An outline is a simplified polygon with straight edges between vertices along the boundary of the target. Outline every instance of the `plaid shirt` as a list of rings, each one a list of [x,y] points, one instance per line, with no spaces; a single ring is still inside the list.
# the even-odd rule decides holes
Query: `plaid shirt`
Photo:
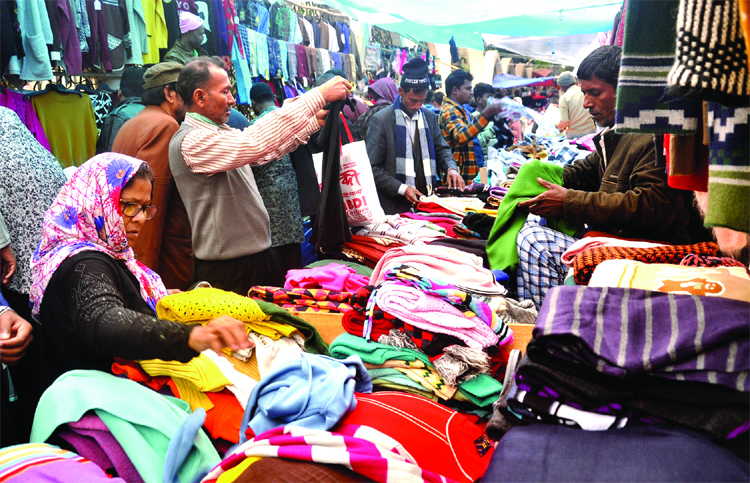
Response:
[[[470,123],[470,118],[462,107],[446,96],[442,104],[440,115],[440,126],[444,137],[452,152],[461,174],[465,181],[469,182],[476,177],[478,170],[474,144],[479,142],[476,138],[481,131],[488,125],[489,120],[480,115],[475,122]]]

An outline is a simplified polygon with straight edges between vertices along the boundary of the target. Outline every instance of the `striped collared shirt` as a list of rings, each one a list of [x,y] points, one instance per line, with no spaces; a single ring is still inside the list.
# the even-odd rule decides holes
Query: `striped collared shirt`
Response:
[[[234,169],[244,165],[257,165],[276,160],[308,141],[310,136],[321,128],[314,115],[326,105],[322,95],[316,88],[300,97],[286,100],[283,107],[268,114],[244,131],[233,129],[225,124],[220,125],[197,113],[187,113],[184,123],[197,128],[186,135],[181,146],[183,158],[191,171],[195,173],[213,174]]]

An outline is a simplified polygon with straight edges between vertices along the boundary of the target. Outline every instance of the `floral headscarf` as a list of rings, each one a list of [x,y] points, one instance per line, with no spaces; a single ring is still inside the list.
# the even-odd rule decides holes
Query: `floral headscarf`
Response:
[[[144,162],[131,157],[114,153],[103,153],[92,158],[78,168],[64,186],[51,206],[45,214],[42,238],[31,259],[32,279],[30,298],[34,318],[39,321],[39,311],[45,290],[56,269],[69,257],[86,250],[99,251],[119,260],[123,260],[139,282],[142,297],[154,310],[159,299],[168,294],[166,288],[158,275],[135,259],[134,253],[128,242],[123,219],[119,207],[121,190]]]

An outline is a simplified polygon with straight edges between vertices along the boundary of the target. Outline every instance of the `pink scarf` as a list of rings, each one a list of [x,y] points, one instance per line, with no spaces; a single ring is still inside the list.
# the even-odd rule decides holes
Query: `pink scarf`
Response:
[[[159,299],[168,293],[158,274],[136,260],[133,250],[129,246],[119,203],[121,190],[144,162],[131,157],[114,153],[103,153],[92,158],[77,169],[63,187],[52,205],[45,214],[42,238],[31,260],[32,280],[30,299],[34,318],[39,321],[39,312],[45,290],[56,269],[68,258],[83,251],[92,250],[104,253],[115,259],[122,260],[138,280],[142,297],[154,310]]]

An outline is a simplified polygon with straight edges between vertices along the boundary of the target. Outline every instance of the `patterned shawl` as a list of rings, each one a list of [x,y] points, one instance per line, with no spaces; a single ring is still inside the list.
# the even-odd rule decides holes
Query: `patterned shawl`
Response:
[[[113,153],[103,153],[92,158],[81,166],[66,183],[44,217],[44,226],[41,240],[31,259],[32,279],[30,298],[32,305],[32,315],[38,321],[41,302],[50,279],[59,266],[68,258],[83,251],[90,250],[102,252],[117,260],[123,260],[139,282],[141,295],[154,310],[159,299],[168,294],[167,290],[157,274],[136,260],[133,250],[129,246],[122,216],[119,207],[120,194],[124,186],[144,162],[124,155]]]

